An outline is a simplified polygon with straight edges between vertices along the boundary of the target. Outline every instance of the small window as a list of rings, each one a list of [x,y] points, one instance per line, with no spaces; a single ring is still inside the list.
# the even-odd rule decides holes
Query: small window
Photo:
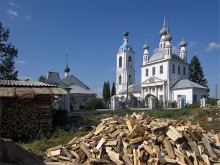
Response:
[[[146,76],[150,75],[148,73],[148,69],[146,69]]]
[[[185,67],[183,67],[183,75],[185,75]]]
[[[152,70],[152,75],[155,75],[155,67],[153,67]]]
[[[130,68],[132,68],[132,59],[129,55],[128,62],[129,69]]]
[[[172,72],[175,73],[175,65],[172,65]]]
[[[119,75],[119,85],[121,85],[121,75]]]
[[[163,65],[160,65],[160,74],[163,74]]]
[[[129,75],[128,80],[128,84],[131,85],[132,83],[132,77],[133,76]]]
[[[123,67],[122,66],[122,57],[119,57],[119,68]]]
[[[178,74],[180,74],[180,66],[178,66]]]

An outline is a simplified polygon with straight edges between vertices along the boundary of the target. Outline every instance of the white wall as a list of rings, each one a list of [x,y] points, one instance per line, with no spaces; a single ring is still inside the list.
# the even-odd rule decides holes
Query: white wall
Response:
[[[173,90],[172,94],[173,98],[174,101],[178,101],[177,100],[178,95],[185,95],[186,97],[186,105],[187,103],[192,104],[192,101],[193,97],[191,96],[193,96],[192,92],[193,94],[192,89],[181,89],[179,90]]]

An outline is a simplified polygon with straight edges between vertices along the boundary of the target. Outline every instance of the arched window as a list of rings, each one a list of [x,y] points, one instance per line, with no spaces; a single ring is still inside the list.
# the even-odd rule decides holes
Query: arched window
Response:
[[[133,76],[129,75],[128,80],[128,85],[132,85],[132,77]]]
[[[122,57],[119,57],[119,68],[123,67],[122,66]]]
[[[132,68],[132,60],[131,56],[129,56],[128,61],[128,67]]]
[[[121,79],[122,79],[120,74],[119,77],[119,85],[121,85]]]

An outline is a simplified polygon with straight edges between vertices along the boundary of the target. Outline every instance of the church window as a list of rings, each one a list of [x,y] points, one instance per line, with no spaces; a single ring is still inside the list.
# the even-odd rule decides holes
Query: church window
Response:
[[[160,74],[163,74],[163,65],[160,65]]]
[[[180,74],[180,66],[178,66],[178,74]]]
[[[146,69],[146,76],[148,76],[148,69]]]
[[[121,85],[121,75],[119,75],[119,85]]]
[[[132,59],[129,55],[128,62],[129,69],[130,68],[132,68]]]
[[[123,67],[122,66],[122,57],[119,57],[119,68]]]
[[[183,67],[183,75],[185,75],[185,67]]]
[[[172,73],[175,73],[175,65],[172,65]]]
[[[152,75],[155,75],[155,67],[153,67],[152,70]]]
[[[133,76],[129,75],[128,80],[128,84],[131,85],[132,83],[132,77]]]

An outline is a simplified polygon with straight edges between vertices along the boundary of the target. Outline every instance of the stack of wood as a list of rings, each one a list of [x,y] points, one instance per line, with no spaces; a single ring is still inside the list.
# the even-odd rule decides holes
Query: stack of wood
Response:
[[[157,119],[144,114],[134,114],[130,116],[120,117],[116,116],[104,119],[102,121],[97,127],[94,127],[93,131],[86,135],[87,136],[73,138],[68,144],[54,147],[47,150],[47,157],[46,164],[52,164],[91,165],[95,164],[140,165],[151,164],[149,165],[166,164],[209,165],[219,161],[220,155],[220,135],[205,131],[197,124],[193,125],[189,122],[183,120],[179,121],[170,119]]]
[[[50,105],[51,101],[50,102],[50,97],[45,97],[40,97],[28,99],[7,98],[4,102],[2,118],[1,123],[1,136],[5,138],[9,138],[15,140],[23,139],[27,139],[34,138],[43,132],[46,131],[52,130],[52,110]]]

